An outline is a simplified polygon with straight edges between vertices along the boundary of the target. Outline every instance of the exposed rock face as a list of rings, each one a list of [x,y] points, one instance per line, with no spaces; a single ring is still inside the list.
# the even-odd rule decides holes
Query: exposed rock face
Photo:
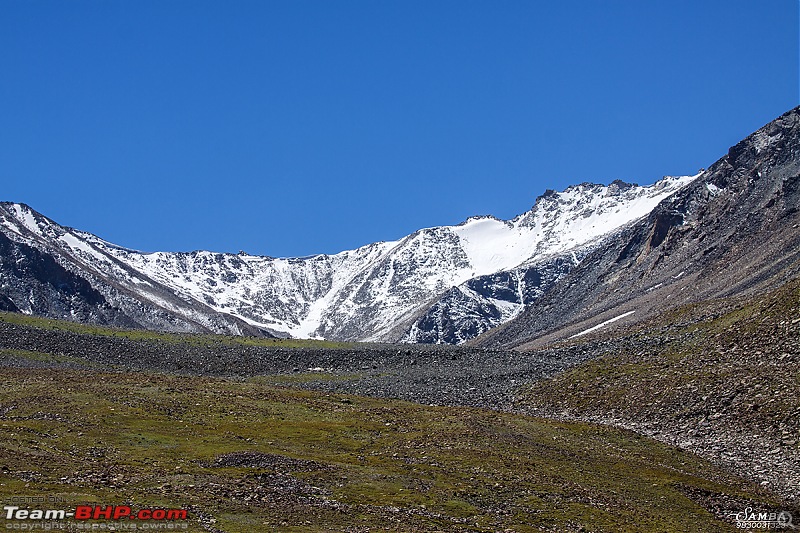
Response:
[[[798,110],[794,109],[745,139],[699,177],[666,178],[646,188],[618,181],[606,186],[585,183],[540,196],[531,210],[507,222],[491,217],[474,217],[459,225],[424,229],[397,241],[376,243],[337,254],[285,259],[199,251],[190,253],[145,253],[121,248],[89,234],[61,226],[21,204],[0,204],[0,308],[82,321],[178,331],[206,331],[351,340],[462,343],[482,334],[479,345],[518,346],[535,340],[539,344],[576,334],[613,319],[636,321],[679,304],[773,287],[796,272],[799,253]]]
[[[208,331],[239,334],[267,334],[347,340],[461,343],[515,316],[573,268],[583,257],[694,178],[666,178],[647,188],[617,181],[608,186],[583,184],[540,196],[531,210],[508,222],[491,217],[472,217],[460,225],[422,229],[398,241],[375,243],[339,254],[287,259],[200,251],[188,253],[144,253],[119,247],[92,235],[60,225],[22,204],[0,203],[0,226],[4,260],[0,266],[0,305],[28,313],[90,322],[177,331]]]
[[[765,126],[730,149],[729,153],[682,190],[664,200],[646,217],[622,231],[606,246],[596,248],[575,268],[517,318],[480,339],[479,344],[490,346],[532,346],[565,338],[628,313],[622,320],[630,322],[640,320],[681,304],[727,296],[746,294],[777,286],[800,272],[800,108],[796,108]]]
[[[535,301],[555,283],[566,275],[578,262],[578,255],[557,256],[510,270],[474,278],[449,290],[418,319],[414,322],[403,341],[431,344],[461,344],[515,317],[527,305]],[[582,256],[586,250],[580,250]]]
[[[108,307],[107,303],[101,294],[93,288],[87,280],[65,269],[55,261],[53,257],[23,243],[16,243],[0,233],[0,268],[9,274],[9,279],[25,279],[30,281],[26,284],[9,284],[4,287],[5,293],[0,304],[4,310],[19,310],[14,301],[20,302],[28,312],[42,315],[70,313],[88,316],[93,310]]]
[[[235,317],[223,315],[185,296],[176,296],[170,288],[139,277],[135,271],[92,245],[90,235],[60,226],[51,220],[23,205],[3,203],[0,207],[0,285],[0,309],[97,324],[171,331],[220,332],[257,335],[264,334]]]

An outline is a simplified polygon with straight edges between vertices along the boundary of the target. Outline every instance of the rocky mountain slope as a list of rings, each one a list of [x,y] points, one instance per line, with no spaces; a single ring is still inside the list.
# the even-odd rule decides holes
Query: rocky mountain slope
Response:
[[[635,531],[639,532],[736,531],[732,516],[748,507],[763,512],[795,511],[775,495],[690,454],[623,430],[590,424],[553,421],[484,409],[439,406],[290,389],[286,383],[301,381],[309,375],[260,376],[245,380],[152,370],[124,371],[126,361],[139,365],[164,342],[141,343],[116,365],[93,365],[94,354],[85,350],[65,369],[62,355],[0,349],[4,386],[0,392],[0,498],[9,500],[19,494],[59,494],[68,509],[92,501],[134,502],[141,508],[186,509],[185,521],[164,522],[178,530],[206,533],[268,531],[433,531],[460,533],[467,531]],[[191,346],[171,346],[162,351],[191,352]],[[132,529],[137,523],[117,522],[117,529]],[[267,380],[284,379],[278,388]],[[260,362],[243,352],[241,359]],[[20,522],[32,530],[36,523]]]
[[[612,324],[607,330],[581,336],[534,354],[560,359],[564,354],[574,358],[577,352],[590,354],[594,358],[551,379],[520,389],[516,406],[538,416],[586,420],[629,428],[699,454],[784,495],[796,505],[800,504],[800,380],[797,370],[800,359],[800,277],[760,296],[729,298],[687,305],[634,327]]]
[[[302,258],[278,258],[205,252],[178,253],[168,252],[145,253],[120,247],[87,233],[64,227],[22,204],[0,203],[0,304],[4,309],[87,322],[174,331],[216,332],[350,340],[460,343],[512,318],[571,270],[591,251],[601,248],[630,223],[648,214],[657,204],[690,182],[694,177],[666,178],[646,188],[617,181],[608,186],[583,184],[540,196],[531,210],[507,222],[491,217],[474,217],[459,225],[423,229],[397,241],[376,243],[334,255],[319,255]]]
[[[24,205],[0,203],[0,306],[5,310],[43,316],[63,318],[81,322],[172,331],[222,331],[237,334],[259,335],[259,330],[232,316],[226,316],[185,295],[176,294],[171,288],[150,280],[143,279],[136,271],[87,243],[92,236],[59,225]]]
[[[605,246],[596,248],[544,295],[513,320],[487,334],[476,342],[482,346],[532,347],[568,338],[609,323],[630,324],[684,304],[722,297],[760,293],[790,280],[800,272],[800,134],[800,108],[795,108],[762,128],[730,149],[728,153],[687,186],[663,201],[643,219],[625,228]]]
[[[633,329],[618,324],[533,352],[488,350],[459,346],[411,346],[356,344],[202,335],[181,335],[97,327],[0,312],[0,363],[11,376],[15,369],[58,368],[60,377],[65,369],[113,371],[119,376],[141,376],[150,371],[179,373],[182,383],[200,376],[231,376],[240,384],[262,383],[324,391],[326,398],[342,393],[409,400],[414,405],[475,406],[488,413],[498,410],[564,419],[598,422],[628,428],[698,454],[786,499],[770,508],[798,513],[800,478],[797,467],[800,456],[800,382],[795,374],[800,353],[800,278],[758,298],[730,298],[686,306],[655,318]],[[700,488],[686,495],[711,507],[722,520],[748,507],[764,507]],[[618,453],[589,439],[581,439],[593,453]],[[364,401],[350,395],[346,404]],[[668,457],[676,457],[677,449],[668,448]],[[248,404],[237,398],[237,410]],[[91,374],[80,379],[98,382]]]

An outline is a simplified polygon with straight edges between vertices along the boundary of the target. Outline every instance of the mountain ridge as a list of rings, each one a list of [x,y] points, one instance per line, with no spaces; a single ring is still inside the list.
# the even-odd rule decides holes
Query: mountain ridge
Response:
[[[87,282],[103,294],[104,313],[88,313],[88,319],[161,329],[326,338],[341,340],[392,341],[449,343],[462,342],[512,316],[527,303],[523,297],[510,300],[492,299],[491,306],[506,308],[504,313],[475,317],[480,326],[468,321],[454,331],[442,332],[436,327],[419,339],[410,333],[420,329],[419,319],[451,289],[477,278],[511,272],[517,278],[560,255],[575,259],[598,240],[645,214],[662,199],[685,185],[695,177],[666,177],[651,186],[580,184],[561,192],[539,196],[531,209],[508,221],[488,215],[470,217],[458,225],[423,228],[399,240],[374,243],[335,254],[318,254],[295,259],[202,251],[145,253],[108,242],[92,234],[60,225],[24,204],[0,203],[0,228],[8,239],[51,255],[59,265],[76,275],[86,274]],[[40,302],[37,306],[24,302],[24,280],[7,268],[3,273],[3,295],[20,310],[64,319],[66,309],[49,309]],[[7,288],[19,284],[16,293]]]
[[[751,293],[773,288],[798,274],[800,254],[800,106],[784,114],[739,142],[695,180],[662,202],[646,216],[623,230],[608,247],[594,250],[584,261],[540,299],[533,303],[519,316],[474,342],[479,345],[529,349],[560,340],[623,315],[619,322],[631,324],[673,307],[706,299]]]

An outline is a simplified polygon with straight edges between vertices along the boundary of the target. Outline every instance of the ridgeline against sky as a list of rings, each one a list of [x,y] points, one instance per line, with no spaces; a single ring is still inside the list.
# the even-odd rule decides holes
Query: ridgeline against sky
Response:
[[[654,2],[557,2],[244,2],[4,2],[0,8],[0,200],[25,202],[63,223],[96,233],[111,242],[147,251],[204,249],[284,256],[331,253],[380,240],[392,240],[422,227],[454,224],[479,213],[508,218],[525,211],[543,191],[585,181],[653,183],[664,174],[691,174],[724,154],[730,145],[798,103],[798,2],[791,0],[760,2],[729,0]]]

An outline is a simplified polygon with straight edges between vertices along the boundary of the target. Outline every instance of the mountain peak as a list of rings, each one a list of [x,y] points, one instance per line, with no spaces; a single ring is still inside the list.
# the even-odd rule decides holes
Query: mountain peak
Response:
[[[563,272],[605,235],[647,213],[660,199],[670,195],[679,184],[639,198],[646,189],[617,181],[608,186],[586,183],[544,195],[532,210],[508,222],[491,215],[471,216],[459,225],[423,229],[397,241],[372,244],[337,254],[288,259],[198,251],[186,253],[163,252],[143,253],[117,246],[87,233],[44,223],[47,219],[26,206],[5,203],[0,211],[1,228],[13,240],[47,252],[66,268],[92,282],[108,304],[120,308],[129,321],[153,327],[194,330],[245,331],[243,324],[275,335],[353,340],[393,341],[402,338],[414,319],[448,291],[481,276],[495,276],[512,283],[508,273],[562,253],[567,255],[567,262],[559,261],[556,272]],[[511,296],[496,316],[505,320],[513,315],[525,299]],[[463,341],[480,332],[468,327],[456,337]],[[14,302],[26,293],[23,282]]]
[[[672,189],[677,183],[689,183],[662,201],[644,217],[631,224],[585,258],[577,268],[511,322],[483,340],[486,345],[517,346],[528,341],[536,345],[558,341],[625,316],[628,322],[645,320],[659,313],[702,300],[744,296],[773,287],[800,274],[800,111],[799,107],[782,115],[732,147],[725,156],[694,177],[665,177],[649,187],[644,196]],[[636,193],[632,187],[625,195]]]
[[[490,214],[485,215],[479,215],[471,216],[466,219],[462,222],[456,225],[456,227],[464,226],[474,222],[477,222],[485,220],[492,220],[502,222],[506,222]]]
[[[586,182],[540,195],[531,209],[507,222],[490,215],[468,217],[462,224],[423,229],[399,240],[368,245],[334,254],[285,259],[245,254],[140,252],[116,246],[90,234],[57,225],[25,204],[0,203],[0,242],[7,249],[0,273],[9,281],[0,292],[2,305],[61,318],[67,317],[179,331],[266,332],[283,336],[309,336],[341,340],[461,342],[524,313],[543,295],[564,294],[564,316],[576,309],[594,310],[600,303],[575,304],[584,298],[604,294],[629,277],[632,291],[663,270],[664,287],[685,275],[680,267],[696,256],[706,261],[723,253],[724,243],[709,228],[721,226],[720,234],[768,226],[775,234],[785,229],[780,222],[800,211],[797,179],[800,168],[800,106],[749,136],[709,169],[694,176],[666,176],[648,187],[616,179],[607,185]],[[601,258],[592,286],[583,278],[573,278],[574,285],[560,286],[562,277],[590,271],[597,256]],[[34,257],[49,264],[47,271],[18,267]],[[537,320],[555,320],[557,315],[549,311],[531,318]],[[83,298],[80,308],[70,307],[74,293]],[[60,287],[78,287],[59,297]],[[102,302],[103,309],[92,310],[91,302]],[[627,286],[611,296],[625,297]],[[59,308],[48,307],[48,301],[59,301]],[[631,270],[612,271],[619,264]],[[548,292],[557,283],[562,292]]]

